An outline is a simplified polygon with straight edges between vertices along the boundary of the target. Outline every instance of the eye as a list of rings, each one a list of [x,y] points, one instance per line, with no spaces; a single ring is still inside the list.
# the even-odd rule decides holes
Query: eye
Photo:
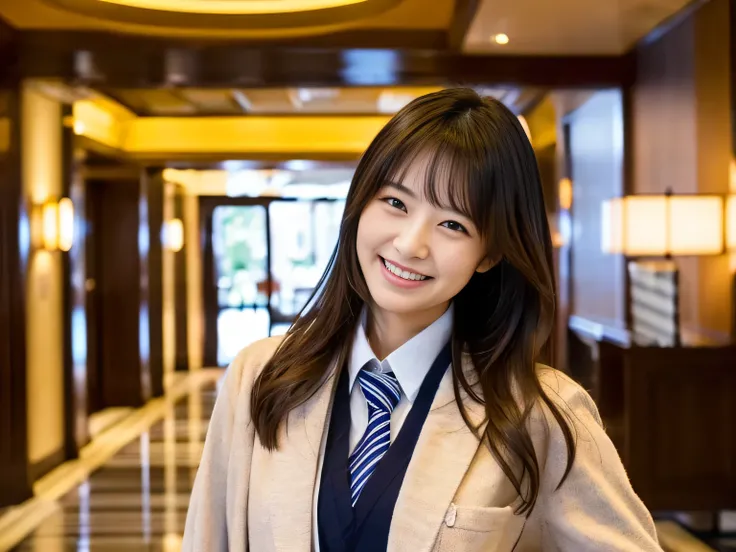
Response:
[[[407,211],[405,204],[400,200],[396,198],[392,197],[388,197],[380,199],[392,207],[399,209],[405,212]]]
[[[441,224],[441,225],[453,231],[461,232],[467,234],[469,234],[467,230],[464,226],[459,223],[455,221],[446,221]]]

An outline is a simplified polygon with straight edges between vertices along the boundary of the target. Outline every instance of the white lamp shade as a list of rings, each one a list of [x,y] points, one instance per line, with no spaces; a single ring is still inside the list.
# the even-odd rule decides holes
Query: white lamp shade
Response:
[[[630,256],[697,255],[720,254],[724,249],[723,232],[724,217],[723,199],[719,196],[664,196],[631,196],[613,199],[604,203],[602,217],[602,248],[604,252],[625,254]]]
[[[671,221],[669,235],[669,249],[672,255],[716,255],[722,253],[724,248],[724,209],[723,198],[716,196],[673,196],[669,201]]]
[[[730,250],[736,250],[736,195],[733,195],[728,198],[726,211],[727,239],[727,248]]]

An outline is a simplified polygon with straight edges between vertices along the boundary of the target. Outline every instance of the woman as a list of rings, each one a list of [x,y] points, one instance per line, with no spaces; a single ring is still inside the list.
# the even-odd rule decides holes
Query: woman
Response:
[[[660,551],[651,517],[632,489],[614,447],[603,430],[595,404],[576,383],[548,366],[555,307],[552,249],[534,152],[516,117],[500,103],[464,88],[422,96],[400,111],[375,138],[358,165],[348,196],[337,249],[309,307],[295,322],[285,337],[264,340],[245,349],[230,366],[213,414],[187,517],[184,551],[434,551],[587,550]]]

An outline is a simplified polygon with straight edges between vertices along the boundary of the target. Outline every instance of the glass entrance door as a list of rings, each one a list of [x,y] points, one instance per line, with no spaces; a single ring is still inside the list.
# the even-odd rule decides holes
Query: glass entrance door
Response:
[[[269,335],[270,324],[268,288],[262,283],[268,280],[267,207],[262,205],[242,206],[223,205],[215,208],[213,214],[212,237],[217,304],[217,359],[220,366],[229,364],[243,345]]]
[[[344,200],[260,198],[249,205],[220,205],[213,209],[211,234],[217,306],[217,361],[220,366],[227,365],[243,347],[261,338],[285,333],[298,313],[303,308],[326,268],[337,241],[344,204]]]

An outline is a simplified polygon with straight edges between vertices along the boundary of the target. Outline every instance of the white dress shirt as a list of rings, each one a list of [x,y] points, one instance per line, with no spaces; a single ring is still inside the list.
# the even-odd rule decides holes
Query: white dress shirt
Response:
[[[348,364],[349,378],[351,423],[349,439],[349,454],[351,454],[361,439],[368,425],[368,407],[360,386],[356,384],[359,372],[365,367],[372,371],[381,373],[394,372],[402,391],[400,401],[392,412],[390,425],[391,441],[395,440],[417,396],[422,383],[438,354],[451,337],[453,324],[453,305],[433,323],[381,361],[377,359],[367,339],[366,333],[367,309],[363,310],[360,323],[356,327],[351,355]],[[313,502],[313,516],[312,539],[314,552],[319,552],[318,531],[318,500],[327,433],[325,432],[322,439]]]

